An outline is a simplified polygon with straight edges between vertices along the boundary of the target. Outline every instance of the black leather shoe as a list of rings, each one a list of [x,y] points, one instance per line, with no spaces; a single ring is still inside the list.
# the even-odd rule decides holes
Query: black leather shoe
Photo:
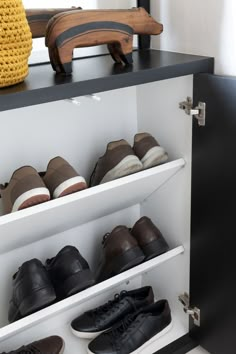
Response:
[[[142,250],[146,257],[145,259],[146,261],[158,256],[168,251],[169,247],[162,234],[150,218],[144,216],[137,221],[131,230],[131,233],[137,241]]]
[[[94,338],[104,331],[111,328],[115,323],[123,318],[127,315],[135,312],[141,308],[151,304],[154,302],[154,298],[153,291],[151,287],[144,287],[131,291],[123,291],[119,294],[116,294],[113,300],[99,307],[89,311],[78,317],[72,321],[71,325],[72,331],[76,336],[81,338],[92,339]]]
[[[23,263],[19,270],[13,277],[13,295],[10,304],[8,316],[9,322],[13,322],[17,320],[33,313],[53,303],[56,298],[56,295],[48,274],[45,268],[41,262],[37,259],[33,259],[24,263]]]
[[[67,297],[77,293],[95,284],[94,278],[87,262],[81,255],[76,247],[70,246],[65,246],[54,258],[46,260],[46,268],[48,271],[52,282],[56,291],[57,299],[59,300]]]
[[[107,331],[100,335],[89,344],[88,349],[88,354],[135,354],[142,353],[150,344],[158,339],[169,331],[171,327],[171,312],[167,300],[161,300],[156,303],[151,305],[140,311],[135,315],[129,315],[122,321],[114,326],[111,330]]]

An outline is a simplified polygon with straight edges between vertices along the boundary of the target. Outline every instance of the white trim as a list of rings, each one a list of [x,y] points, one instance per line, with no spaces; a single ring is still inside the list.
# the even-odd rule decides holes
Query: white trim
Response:
[[[12,210],[12,212],[14,212],[18,211],[19,207],[26,201],[31,198],[35,196],[43,195],[47,195],[50,199],[50,194],[49,190],[45,187],[40,187],[42,188],[35,188],[28,191],[19,196],[14,203]]]
[[[59,197],[63,192],[63,191],[72,186],[78,183],[86,183],[85,179],[81,176],[78,176],[71,178],[67,180],[62,183],[54,190],[53,194],[53,198],[55,199]]]
[[[164,148],[160,146],[155,146],[148,151],[141,160],[144,169],[145,169],[152,166],[153,161],[155,161],[158,165],[158,163],[162,163],[166,161],[167,161],[168,157],[167,153],[166,153]]]
[[[128,155],[115,166],[114,168],[107,172],[100,183],[101,184],[129,175],[142,170],[143,167],[141,162],[136,155]]]
[[[104,331],[96,332],[81,332],[74,330],[72,326],[71,325],[71,330],[74,335],[79,338],[86,339],[90,339],[90,340],[94,339],[105,331],[104,329]]]

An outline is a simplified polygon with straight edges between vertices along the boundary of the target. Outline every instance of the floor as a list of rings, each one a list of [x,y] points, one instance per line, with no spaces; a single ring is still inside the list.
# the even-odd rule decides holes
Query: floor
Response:
[[[188,353],[189,354],[207,354],[209,353],[200,347],[197,348]]]

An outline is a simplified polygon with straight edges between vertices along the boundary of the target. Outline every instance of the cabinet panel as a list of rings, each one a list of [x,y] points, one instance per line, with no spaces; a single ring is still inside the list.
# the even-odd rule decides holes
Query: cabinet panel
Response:
[[[195,76],[194,87],[194,93],[195,103],[202,101],[207,103],[206,127],[199,127],[196,120],[193,126],[193,141],[192,196],[192,228],[191,251],[191,301],[193,306],[197,306],[201,311],[201,325],[199,329],[193,328],[193,334],[199,339],[202,346],[212,354],[234,354],[236,345],[235,328],[236,306],[235,308],[236,288],[235,276],[236,272],[236,259],[235,254],[236,244],[235,229],[236,169],[235,153],[236,149],[236,78],[222,77],[204,74]]]

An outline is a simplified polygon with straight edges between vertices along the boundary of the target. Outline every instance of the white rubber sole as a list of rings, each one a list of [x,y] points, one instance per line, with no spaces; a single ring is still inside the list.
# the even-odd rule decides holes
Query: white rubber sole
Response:
[[[160,332],[149,340],[136,350],[128,354],[142,354],[142,350],[143,351],[154,342],[158,340],[161,337],[170,331],[173,325],[173,322],[172,322]],[[88,354],[97,354],[89,350],[89,347],[87,350]]]
[[[87,339],[92,340],[94,339],[104,332],[106,331],[96,332],[97,333],[93,332],[83,332],[75,331],[71,326],[71,330],[74,335],[79,338],[83,339]]]
[[[71,178],[62,183],[55,189],[53,193],[53,197],[54,199],[59,198],[62,193],[67,189],[71,187],[76,184],[81,183],[86,183],[85,179],[81,176],[78,176]]]
[[[26,202],[28,200],[34,197],[36,197],[41,195],[48,196],[50,199],[50,193],[48,189],[44,187],[40,188],[35,188],[24,193],[18,197],[14,203],[12,210],[12,212],[15,212],[19,210],[20,206]]]
[[[168,158],[168,154],[165,152],[164,148],[160,146],[156,146],[156,147],[151,148],[141,160],[141,161],[143,165],[143,169],[147,169],[158,165],[159,164],[166,162]]]
[[[141,161],[139,160],[137,156],[133,155],[130,155],[126,157],[118,164],[105,175],[100,183],[100,184],[104,183],[123,177],[140,171],[143,169],[143,165]]]
[[[65,341],[63,339],[63,345],[61,350],[59,354],[63,354],[65,347]]]

